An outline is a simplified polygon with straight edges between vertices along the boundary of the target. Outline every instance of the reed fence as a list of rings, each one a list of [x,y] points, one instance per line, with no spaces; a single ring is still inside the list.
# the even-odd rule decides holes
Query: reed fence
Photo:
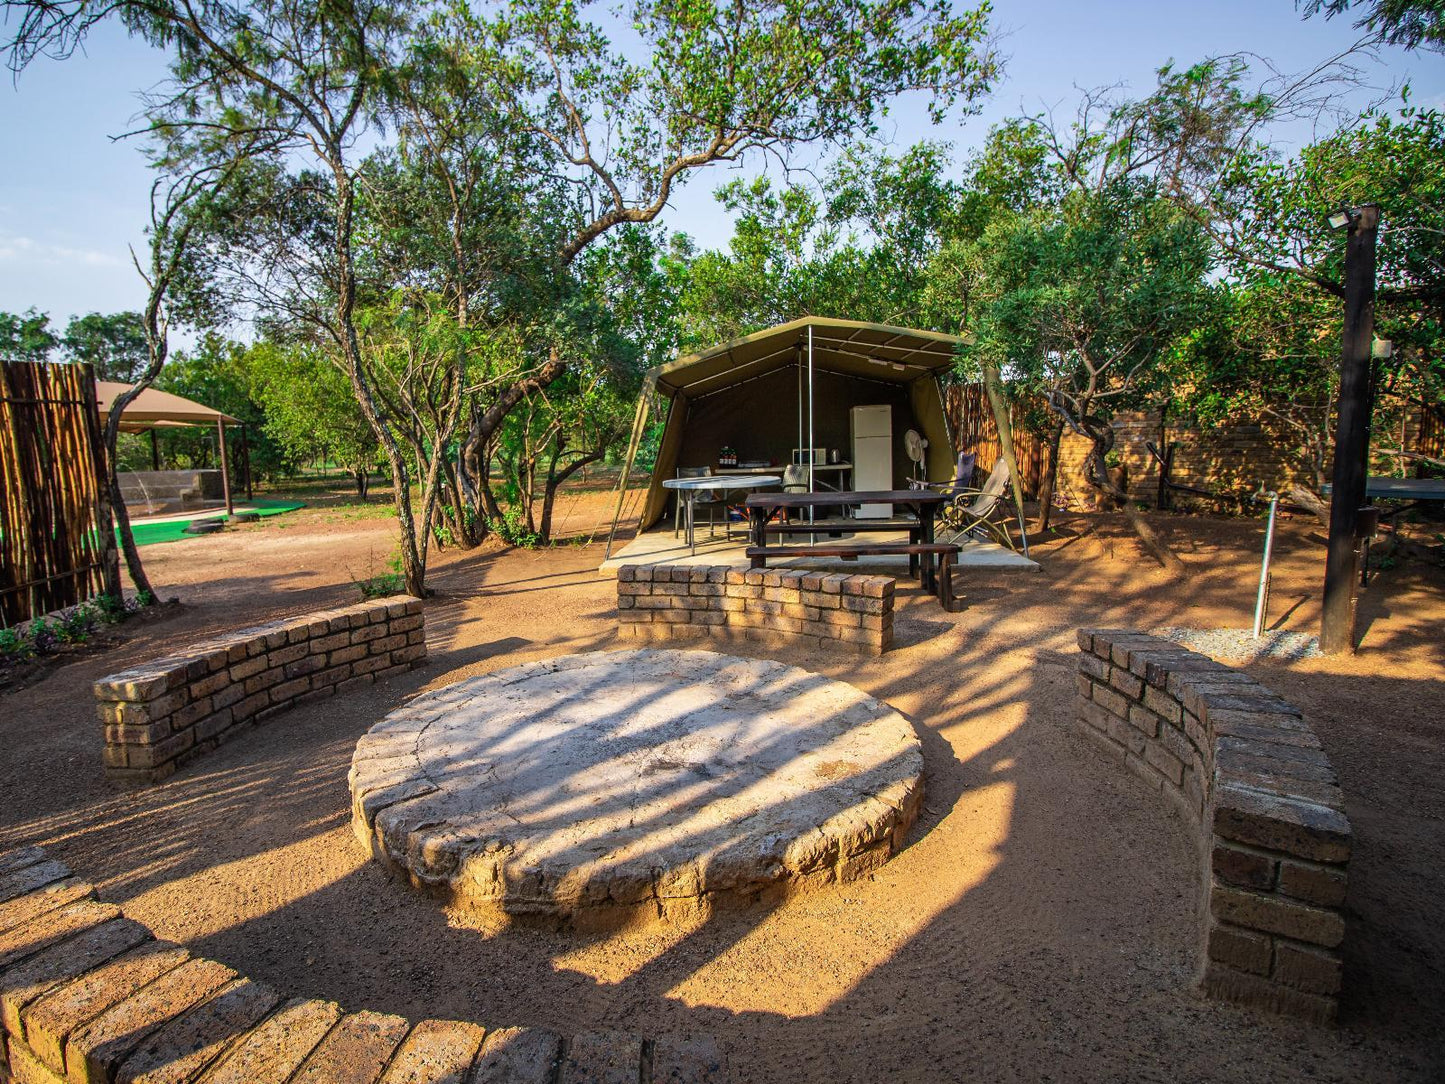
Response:
[[[88,365],[0,362],[0,625],[6,627],[119,589],[118,555],[105,476],[105,463],[92,369]]]
[[[944,404],[957,449],[977,453],[977,467],[980,478],[991,472],[1002,453],[1002,445],[992,411],[981,383],[956,383],[945,386]],[[1041,483],[1047,449],[1043,442],[1023,426],[1023,415],[1041,405],[1026,399],[1010,402],[1010,417],[1016,461],[1024,494],[1028,498],[1036,497]]]

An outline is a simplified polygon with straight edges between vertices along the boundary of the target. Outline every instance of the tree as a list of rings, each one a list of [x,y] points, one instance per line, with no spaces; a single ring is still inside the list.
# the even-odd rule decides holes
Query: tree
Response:
[[[265,342],[250,345],[230,340],[214,332],[206,332],[192,349],[176,351],[154,383],[157,388],[200,402],[228,414],[244,424],[247,464],[253,477],[277,477],[291,469],[292,460],[284,446],[273,437],[264,404],[257,387],[258,359],[276,348]],[[215,429],[175,428],[161,434],[160,440],[170,456],[184,456],[196,467],[208,466],[217,443]],[[239,457],[240,447],[236,442],[227,442],[233,464]],[[239,478],[240,471],[232,468],[231,478]]]
[[[1357,4],[1350,0],[1296,0],[1296,6],[1308,18],[1322,12],[1330,19],[1359,6],[1368,9],[1354,24],[1359,29],[1366,30],[1388,43],[1410,49],[1422,48],[1435,51],[1445,51],[1445,7],[1437,0],[1370,0],[1365,4]]]
[[[134,376],[134,382],[110,403],[103,435],[112,505],[127,569],[139,598],[155,598],[136,547],[119,480],[119,430],[124,411],[160,374],[169,356],[169,331],[174,320],[197,322],[212,302],[209,269],[192,243],[198,227],[217,196],[225,191],[250,153],[244,149],[235,156],[192,166],[191,170],[160,175],[151,188],[148,262],[144,266],[133,252],[133,261],[149,291],[142,317],[148,356],[146,367]],[[162,155],[155,164],[163,169],[167,161]]]
[[[249,394],[262,405],[264,431],[290,463],[298,464],[321,459],[338,463],[354,476],[358,496],[366,500],[371,473],[376,469],[381,453],[374,432],[361,412],[344,373],[317,347],[302,343],[293,344],[265,341],[254,344],[245,354]]]
[[[1182,573],[1182,563],[1162,542],[1107,472],[1107,458],[1115,440],[1110,418],[1117,409],[1136,406],[1161,388],[1164,359],[1178,337],[1197,322],[1208,297],[1205,281],[1211,251],[1201,229],[1160,196],[1150,181],[1118,177],[1095,190],[1074,189],[1055,212],[1038,211],[985,232],[983,277],[992,285],[971,326],[977,337],[976,356],[1042,393],[1069,428],[1088,437],[1092,445],[1084,463],[1087,482],[1121,506],[1144,545],[1174,574]]]
[[[69,361],[88,362],[94,366],[97,378],[111,381],[132,382],[143,372],[150,360],[143,315],[138,312],[122,312],[109,315],[93,312],[83,316],[72,318],[60,343],[62,350]]]
[[[172,82],[148,101],[151,124],[168,132],[249,133],[272,141],[271,174],[237,210],[223,240],[246,301],[299,319],[330,339],[392,468],[407,590],[424,595],[424,548],[412,508],[406,439],[369,380],[356,320],[362,285],[358,262],[358,175],[353,155],[359,137],[401,102],[424,103],[426,95],[396,95],[399,80],[417,77],[447,104],[464,85],[483,109],[464,111],[466,125],[479,124],[493,151],[525,162],[542,147],[546,172],[568,186],[553,263],[562,276],[588,246],[619,225],[652,222],[690,171],[755,152],[783,156],[799,145],[828,143],[871,131],[892,95],[924,91],[936,117],[986,91],[997,68],[992,53],[980,48],[988,7],[954,13],[947,0],[772,0],[767,3],[690,6],[635,0],[628,13],[640,45],[624,54],[585,15],[585,6],[561,0],[521,0],[494,16],[417,1],[407,6],[352,0],[317,7],[292,0],[261,4],[233,0],[199,7],[175,1],[61,2],[25,4],[10,62],[20,67],[37,55],[65,56],[96,21],[113,14],[155,45],[175,49]],[[485,443],[525,396],[562,376],[566,362],[554,343],[508,382],[493,386],[486,408],[470,411],[466,443]],[[465,65],[403,64],[405,45],[424,24],[439,27]],[[243,226],[276,215],[290,216],[289,228]],[[376,299],[413,283],[381,282]],[[433,119],[464,116],[426,106]],[[448,374],[448,387],[466,387]]]
[[[1445,115],[1406,106],[1393,113],[1370,113],[1351,126],[1311,143],[1291,157],[1274,159],[1260,150],[1240,158],[1218,184],[1216,203],[1229,227],[1222,255],[1231,280],[1216,321],[1200,329],[1189,346],[1185,376],[1176,386],[1176,402],[1209,418],[1228,410],[1278,423],[1295,434],[1301,467],[1321,483],[1328,478],[1331,451],[1330,412],[1337,395],[1341,325],[1342,240],[1326,221],[1339,208],[1379,202],[1385,222],[1377,249],[1376,334],[1395,343],[1393,357],[1376,361],[1374,430],[1385,443],[1405,410],[1430,408],[1445,396],[1445,176]]]
[[[32,307],[20,315],[0,311],[0,360],[7,361],[34,362],[46,361],[60,342],[49,328],[49,318]]]

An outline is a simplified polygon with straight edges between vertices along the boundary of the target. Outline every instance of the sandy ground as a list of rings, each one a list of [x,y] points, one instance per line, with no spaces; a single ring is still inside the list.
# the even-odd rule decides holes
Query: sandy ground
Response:
[[[160,787],[122,794],[104,784],[88,686],[98,676],[224,628],[355,599],[350,581],[391,552],[394,522],[340,510],[310,510],[223,535],[143,551],[160,592],[183,598],[182,614],[0,699],[0,845],[42,842],[153,930],[284,990],[383,1011],[580,1030],[711,1031],[729,1048],[737,1081],[1128,1080],[1439,1080],[1445,1072],[1445,803],[1438,780],[1445,761],[1445,573],[1413,561],[1378,575],[1362,602],[1363,651],[1356,657],[1253,665],[1252,673],[1307,712],[1339,771],[1359,843],[1352,869],[1344,1025],[1321,1030],[1205,1001],[1194,992],[1197,865],[1185,822],[1070,732],[1076,626],[1248,625],[1262,531],[1255,521],[1162,520],[1192,570],[1187,582],[1169,586],[1116,524],[1073,517],[1071,534],[1036,549],[1045,572],[967,579],[967,611],[952,615],[901,583],[896,650],[865,662],[802,649],[775,657],[852,682],[912,717],[924,742],[927,807],[905,850],[870,879],[690,924],[586,936],[517,928],[488,936],[383,875],[349,835],[345,774],[355,739],[394,704],[462,677],[560,653],[616,647],[613,581],[597,577],[601,545],[442,554],[427,609],[431,664],[409,677],[294,712],[240,738]],[[1297,520],[1283,526],[1274,598],[1285,627],[1314,631],[1323,548],[1314,526]],[[575,526],[601,519],[603,495],[568,504]]]

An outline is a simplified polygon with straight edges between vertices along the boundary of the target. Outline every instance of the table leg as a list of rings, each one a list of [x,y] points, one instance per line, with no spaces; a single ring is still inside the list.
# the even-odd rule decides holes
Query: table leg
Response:
[[[921,541],[925,544],[931,544],[935,541],[934,524],[935,505],[931,504],[924,504],[920,503],[917,507],[917,516],[920,527]],[[925,589],[931,592],[937,592],[933,558],[931,556],[922,565]]]
[[[695,491],[687,490],[688,495],[687,506],[687,541],[690,548],[690,553],[695,556],[696,552],[695,537]]]

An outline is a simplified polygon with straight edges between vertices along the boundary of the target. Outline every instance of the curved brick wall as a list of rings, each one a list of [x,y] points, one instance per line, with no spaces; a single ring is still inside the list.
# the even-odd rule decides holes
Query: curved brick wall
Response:
[[[724,566],[623,566],[617,572],[618,609],[621,635],[651,641],[687,638],[771,642],[803,640],[865,654],[881,654],[892,646],[895,580],[887,576],[834,574],[805,570],[739,570]]]
[[[567,1038],[542,1028],[488,1028],[458,1021],[426,1020],[413,1025],[403,1018],[369,1011],[347,1012],[331,1001],[293,999],[153,935],[112,905],[97,902],[93,887],[71,876],[69,869],[32,847],[0,854],[0,1080],[28,1084],[187,1084],[241,1084],[285,1080],[318,1084],[579,1084],[594,1081],[721,1083],[726,1077],[725,1061],[707,1037],[649,1040],[621,1033],[586,1033]]]
[[[1300,712],[1246,675],[1157,637],[1121,630],[1080,630],[1078,728],[1108,754],[1173,801],[1199,826],[1203,863],[1202,987],[1211,996],[1322,1022],[1335,1020],[1341,983],[1340,946],[1345,934],[1344,903],[1352,833],[1332,767]]]
[[[185,652],[105,677],[94,684],[98,715],[104,729],[104,760],[107,777],[122,783],[151,783],[168,777],[183,763],[207,752],[244,727],[264,721],[300,703],[326,697],[357,682],[371,682],[422,664],[426,654],[423,615],[420,600],[391,598],[297,617],[232,632],[203,642]]]

